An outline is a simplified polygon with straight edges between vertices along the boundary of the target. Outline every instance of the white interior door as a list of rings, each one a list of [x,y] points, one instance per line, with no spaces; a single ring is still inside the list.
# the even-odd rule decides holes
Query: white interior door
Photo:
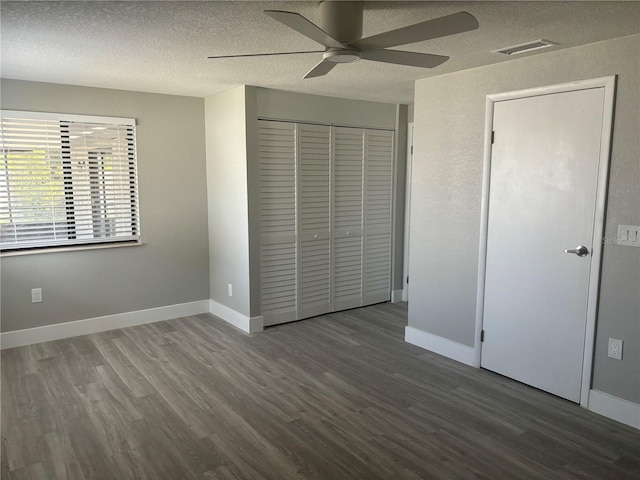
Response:
[[[259,120],[260,230],[260,287],[261,312],[266,326],[389,300],[391,272],[391,227],[393,179],[394,135],[391,131]]]
[[[330,312],[331,261],[330,246],[330,151],[331,146],[330,127],[325,125],[297,124],[298,144],[298,216],[299,260],[298,279],[298,318],[305,318]]]
[[[367,305],[375,303],[389,301],[391,296],[391,248],[393,176],[394,142],[394,132],[390,131],[367,129],[365,133],[364,152],[364,237],[363,260],[363,304]]]
[[[297,287],[296,196],[296,127],[295,123],[259,121],[258,126],[260,193],[260,287],[261,310],[265,326],[296,320],[297,316]]]
[[[362,249],[363,215],[363,173],[364,151],[364,130],[359,128],[333,127],[333,161],[332,165],[333,195],[332,235],[333,239],[333,274],[332,293],[333,311],[337,311],[362,306]]]
[[[580,399],[595,212],[604,110],[604,87],[535,96],[496,102],[494,106],[493,127],[495,138],[492,150],[491,164],[483,320],[484,339],[480,361],[483,367],[576,402]],[[575,250],[582,245],[589,253],[582,257],[564,250]]]

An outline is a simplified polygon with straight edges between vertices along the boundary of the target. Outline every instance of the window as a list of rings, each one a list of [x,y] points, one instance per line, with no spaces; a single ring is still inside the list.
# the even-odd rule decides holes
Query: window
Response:
[[[135,138],[135,121],[131,119],[12,111],[2,110],[1,114],[0,143],[2,155],[0,166],[0,249],[11,250],[140,240],[138,207]]]

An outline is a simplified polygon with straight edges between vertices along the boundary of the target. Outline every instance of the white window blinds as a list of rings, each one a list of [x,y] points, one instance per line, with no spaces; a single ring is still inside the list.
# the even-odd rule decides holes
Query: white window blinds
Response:
[[[10,111],[1,111],[0,141],[3,159],[0,164],[0,249],[9,250],[123,241],[137,241],[140,237],[138,206],[135,137],[135,123],[134,119]]]

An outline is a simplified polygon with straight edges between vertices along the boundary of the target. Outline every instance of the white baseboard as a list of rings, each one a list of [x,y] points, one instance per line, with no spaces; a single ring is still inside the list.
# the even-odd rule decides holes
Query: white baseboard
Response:
[[[14,331],[0,333],[0,347],[3,349],[33,344],[127,327],[209,312],[209,300],[201,300],[192,302],[104,316],[56,324]]]
[[[242,330],[247,333],[254,333],[263,331],[264,327],[263,317],[249,317],[226,306],[213,300],[209,300],[209,312],[223,320]]]
[[[450,340],[409,326],[405,327],[405,341],[412,344],[468,365],[472,366],[476,366],[474,360],[475,352],[474,348]]]
[[[397,303],[403,301],[403,290],[392,290],[391,293],[391,302],[393,303]]]
[[[408,290],[407,288],[403,288],[402,293],[402,301],[407,302],[408,300]]]
[[[593,412],[607,417],[640,430],[640,405],[600,391],[591,389],[589,393],[588,409]]]

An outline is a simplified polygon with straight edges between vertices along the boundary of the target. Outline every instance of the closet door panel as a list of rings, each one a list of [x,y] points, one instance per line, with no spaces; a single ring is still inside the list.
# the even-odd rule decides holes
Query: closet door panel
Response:
[[[297,316],[297,280],[296,211],[296,143],[295,124],[282,122],[258,121],[259,143],[260,209],[260,288],[261,310],[265,326],[295,320]]]
[[[299,301],[298,318],[305,318],[330,312],[331,263],[330,258],[330,153],[331,143],[329,126],[298,124],[298,217],[299,261],[298,293]]]
[[[364,129],[336,127],[333,130],[333,159],[332,168],[333,190],[333,210],[332,214],[333,234],[333,258],[332,311],[337,311],[362,306],[362,242],[363,220],[363,185]]]
[[[376,130],[366,130],[365,135],[365,156],[364,229],[363,270],[363,304],[366,305],[390,300],[392,202],[393,156],[393,132]]]

